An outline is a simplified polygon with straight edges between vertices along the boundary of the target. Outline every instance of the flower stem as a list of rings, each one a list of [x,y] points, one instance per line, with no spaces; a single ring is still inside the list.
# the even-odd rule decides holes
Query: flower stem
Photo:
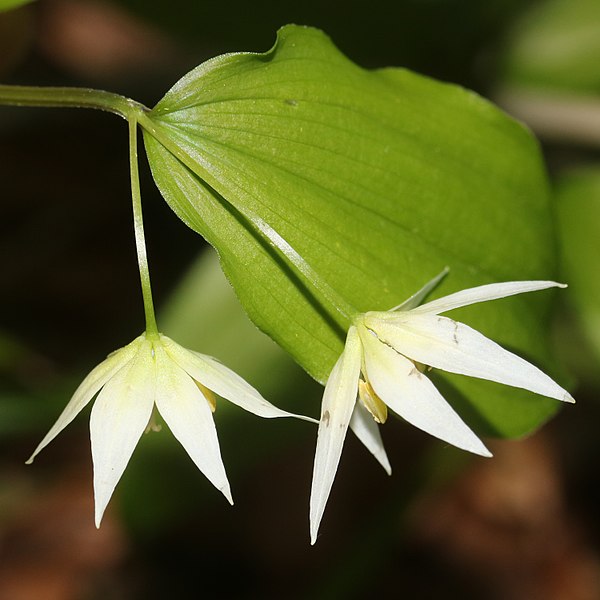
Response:
[[[138,164],[137,137],[137,123],[148,109],[138,102],[114,93],[86,88],[21,86],[0,85],[0,105],[51,107],[69,107],[97,109],[113,113],[127,120],[129,128],[130,170],[135,237],[146,324],[146,334],[158,335],[158,331],[153,304],[143,224]]]
[[[135,237],[145,315],[146,323],[146,333],[157,337],[158,332],[153,303],[144,231],[139,176],[137,142],[137,119],[131,115],[128,119],[129,131],[129,143],[130,171]]]
[[[136,116],[147,110],[142,104],[120,95],[114,93],[86,88],[54,87],[0,85],[0,105],[52,107],[70,107],[98,109],[114,113],[126,119]]]

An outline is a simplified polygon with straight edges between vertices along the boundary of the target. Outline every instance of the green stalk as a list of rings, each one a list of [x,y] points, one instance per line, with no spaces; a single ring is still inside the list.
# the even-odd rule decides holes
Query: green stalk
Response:
[[[128,117],[129,131],[129,148],[132,201],[136,247],[146,322],[146,333],[153,337],[159,336],[154,310],[144,231],[139,176],[137,141],[137,120],[133,117]]]
[[[138,120],[148,109],[138,102],[114,93],[86,88],[52,87],[22,86],[0,85],[0,105],[43,107],[68,107],[97,109],[113,113],[127,120],[129,127],[129,146],[131,187],[135,237],[146,324],[146,332],[152,336],[157,336],[158,332],[153,303],[144,232],[139,178],[137,140],[137,128]]]
[[[127,119],[142,113],[148,109],[136,101],[114,93],[85,88],[23,86],[0,85],[0,105],[51,107],[72,107],[97,109],[111,112]]]

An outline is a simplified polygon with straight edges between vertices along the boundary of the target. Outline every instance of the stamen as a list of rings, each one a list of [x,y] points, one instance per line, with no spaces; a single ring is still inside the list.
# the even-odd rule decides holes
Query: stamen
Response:
[[[207,401],[213,413],[216,411],[216,407],[217,401],[216,395],[210,390],[195,380],[196,385],[200,390]]]
[[[386,422],[388,415],[388,410],[386,405],[376,394],[369,382],[365,382],[360,378],[358,388],[360,401],[370,413],[376,422],[382,424]]]
[[[419,361],[412,361],[419,372],[424,373],[432,370],[432,367],[423,363],[417,362]]]
[[[160,432],[162,428],[162,425],[158,423],[157,416],[157,411],[156,407],[154,407],[151,414],[148,424],[143,434],[147,434],[151,432]]]

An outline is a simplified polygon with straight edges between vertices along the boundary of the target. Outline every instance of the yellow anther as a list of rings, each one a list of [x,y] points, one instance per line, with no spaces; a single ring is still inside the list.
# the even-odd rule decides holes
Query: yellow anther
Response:
[[[162,427],[158,420],[156,407],[154,407],[151,414],[148,424],[144,432],[146,434],[153,432],[160,432]]]
[[[194,381],[200,390],[207,401],[213,413],[215,412],[216,408],[217,399],[215,394],[210,390],[198,382]]]
[[[424,373],[427,371],[431,371],[432,367],[428,365],[421,363],[417,361],[412,361],[417,369],[422,373]]]
[[[388,412],[387,406],[377,395],[370,384],[360,379],[358,388],[360,400],[372,416],[377,423],[383,424],[387,420]]]

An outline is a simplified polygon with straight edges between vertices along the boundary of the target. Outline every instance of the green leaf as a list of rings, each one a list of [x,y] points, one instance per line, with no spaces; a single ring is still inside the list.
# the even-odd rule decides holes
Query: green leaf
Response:
[[[536,141],[523,127],[471,92],[399,69],[363,70],[341,54],[321,31],[288,25],[279,32],[275,46],[265,54],[243,53],[220,56],[201,65],[179,81],[150,113],[140,119],[151,169],[159,189],[176,214],[217,248],[223,269],[252,320],[282,346],[318,381],[324,382],[342,350],[350,312],[391,308],[403,301],[448,265],[451,273],[434,294],[439,295],[486,282],[552,277],[555,266],[552,227],[548,209],[547,184]],[[459,377],[445,376],[444,384],[481,432],[515,436],[530,430],[555,410],[557,403],[522,391]],[[461,309],[465,321],[549,370],[553,367],[544,332],[550,293]]]
[[[21,6],[32,2],[34,0],[0,0],[0,12],[3,12],[14,9]]]
[[[600,360],[600,279],[598,275],[598,266],[600,262],[600,239],[598,232],[600,225],[600,169],[589,168],[571,173],[562,177],[557,187],[556,196],[558,221],[561,238],[562,259],[564,275],[569,284],[569,296],[587,338],[596,352],[597,360]]]
[[[600,2],[596,0],[550,0],[538,4],[527,14],[515,29],[509,43],[507,54],[505,58],[505,77],[508,83],[531,87],[542,87],[584,92],[600,93]]]

